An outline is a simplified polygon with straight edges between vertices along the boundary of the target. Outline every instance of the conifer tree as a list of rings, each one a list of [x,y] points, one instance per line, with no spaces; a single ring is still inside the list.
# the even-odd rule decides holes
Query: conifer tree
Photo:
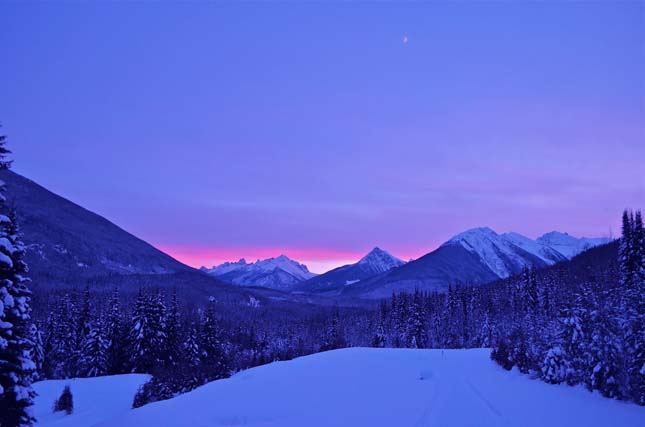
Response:
[[[124,372],[125,366],[127,362],[125,353],[126,341],[124,334],[124,330],[118,288],[114,287],[108,305],[108,309],[105,328],[107,367],[108,374],[116,374]]]
[[[179,363],[182,341],[181,343],[180,330],[181,328],[179,310],[176,289],[173,289],[169,310],[166,317],[167,318],[166,323],[167,336],[166,343],[166,353],[164,356],[165,363],[170,366],[175,366]]]
[[[107,340],[103,337],[103,328],[99,320],[87,325],[88,334],[84,340],[82,365],[83,367],[84,376],[91,377],[106,375],[108,371],[108,358],[107,354],[108,346]]]
[[[346,343],[344,335],[341,330],[339,322],[339,313],[337,309],[328,323],[326,331],[325,331],[322,344],[319,351],[325,351],[337,349],[345,347]]]
[[[199,345],[199,334],[197,329],[195,325],[190,327],[190,328],[185,340],[182,344],[183,361],[190,367],[195,367],[200,365],[201,361],[201,351]]]
[[[35,382],[36,381],[44,378],[43,373],[44,358],[43,335],[39,328],[33,323],[30,328],[30,334],[31,340],[33,345],[31,350],[30,357],[34,364],[35,369],[33,378]]]
[[[83,298],[82,305],[78,313],[77,338],[81,345],[82,346],[85,339],[89,333],[91,318],[92,315],[91,310],[91,298],[89,286],[86,285],[83,292]]]
[[[45,337],[43,343],[43,352],[42,373],[44,378],[54,378],[55,371],[58,363],[56,358],[55,351],[57,345],[55,341],[56,335],[55,336],[56,329],[54,313],[50,313],[47,319],[44,332]]]
[[[166,314],[166,310],[163,293],[157,291],[156,295],[150,297],[148,301],[149,337],[152,366],[155,367],[166,364],[167,354]]]
[[[69,378],[77,375],[76,369],[80,353],[77,344],[77,309],[72,295],[66,293],[57,302],[52,324],[53,328],[51,340],[52,347],[50,354],[46,356],[52,368],[51,378]]]
[[[411,310],[409,316],[409,346],[412,348],[425,348],[427,344],[427,339],[424,308],[422,300],[422,295],[420,291],[416,290],[413,297]]]
[[[154,295],[146,295],[140,290],[135,303],[135,308],[133,314],[133,321],[129,336],[131,348],[130,353],[130,360],[132,372],[150,373],[157,367],[163,364],[163,355],[165,351],[166,336],[165,329],[165,306],[163,302],[163,297],[161,293]]]
[[[207,380],[217,379],[227,377],[229,373],[229,369],[224,350],[221,331],[215,315],[214,302],[211,298],[205,311],[200,330],[200,334],[199,347],[201,351],[201,357],[202,365],[206,373]]]
[[[25,250],[19,234],[15,209],[7,210],[4,184],[0,182],[0,409],[0,425],[4,427],[23,427],[32,426],[35,420],[27,410],[33,403],[34,393],[31,384],[35,369],[34,363],[31,359],[32,343],[30,335],[31,320],[30,315],[31,310],[30,301],[31,294],[28,288],[27,267],[23,259]],[[5,136],[0,136],[0,170],[9,169],[11,162],[5,158],[10,152],[5,146],[6,140]]]
[[[135,303],[134,310],[132,316],[132,326],[130,330],[129,337],[130,348],[129,357],[130,366],[132,372],[136,372],[145,373],[150,371],[152,367],[151,359],[150,355],[151,351],[149,339],[150,334],[149,330],[148,309],[147,299],[140,288]]]
[[[630,398],[640,405],[645,405],[645,234],[641,212],[637,211],[630,220],[631,228],[627,237],[630,241],[623,244],[629,249],[621,258],[621,267],[623,291],[623,305],[621,312],[624,317],[623,330],[625,345],[628,356],[628,379],[630,391]]]
[[[386,335],[385,326],[387,314],[387,306],[385,302],[381,302],[379,309],[379,313],[377,321],[375,333],[371,343],[372,347],[381,348],[385,347],[386,341]]]
[[[586,340],[586,333],[583,329],[582,309],[579,305],[579,298],[576,307],[565,311],[563,315],[559,320],[559,326],[558,343],[557,347],[561,349],[561,357],[566,368],[565,377],[560,380],[565,381],[571,385],[582,382],[587,374],[586,367],[588,364]]]
[[[569,366],[561,347],[557,345],[548,350],[541,368],[542,378],[547,382],[553,384],[558,384],[566,380],[569,370]]]

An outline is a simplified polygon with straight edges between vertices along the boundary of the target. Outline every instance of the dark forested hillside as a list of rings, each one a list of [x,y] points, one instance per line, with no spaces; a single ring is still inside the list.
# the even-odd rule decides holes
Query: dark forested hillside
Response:
[[[27,249],[26,260],[29,264],[33,282],[38,282],[41,278],[53,281],[59,280],[67,282],[79,277],[91,277],[108,273],[131,274],[165,274],[191,270],[190,268],[115,225],[104,218],[77,205],[51,192],[34,182],[9,170],[2,170],[0,174],[0,179],[6,183],[8,203],[15,205]]]

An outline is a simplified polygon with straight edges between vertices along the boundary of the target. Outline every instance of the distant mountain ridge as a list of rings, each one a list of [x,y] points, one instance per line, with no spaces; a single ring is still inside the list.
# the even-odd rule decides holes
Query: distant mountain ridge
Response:
[[[211,268],[201,267],[201,271],[218,278],[223,281],[229,283],[242,286],[259,286],[274,289],[289,289],[298,284],[317,275],[310,272],[306,266],[290,259],[284,255],[263,260],[258,260],[254,263],[247,263],[245,259],[241,259],[237,262],[226,262]]]
[[[333,293],[337,292],[341,295],[365,298],[385,298],[394,291],[412,291],[416,289],[444,291],[451,284],[484,284],[519,273],[524,268],[543,268],[571,258],[585,250],[609,242],[608,238],[577,238],[561,232],[550,232],[534,240],[517,233],[499,234],[487,227],[467,230],[451,238],[436,250],[408,263],[390,269],[380,274],[364,278],[350,286],[340,286],[339,282],[322,284],[320,280],[324,275],[304,283],[301,288],[310,283],[314,284],[312,291]]]

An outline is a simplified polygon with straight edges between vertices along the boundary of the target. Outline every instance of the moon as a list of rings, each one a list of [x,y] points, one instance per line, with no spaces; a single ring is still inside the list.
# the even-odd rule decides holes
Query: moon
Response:
[[[402,40],[403,44],[407,44],[408,42],[408,36],[406,35],[404,35]]]

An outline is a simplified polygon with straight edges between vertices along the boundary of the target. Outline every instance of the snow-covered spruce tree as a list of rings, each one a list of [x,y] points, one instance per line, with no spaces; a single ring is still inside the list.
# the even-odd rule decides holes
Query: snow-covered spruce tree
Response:
[[[132,315],[132,326],[129,333],[129,342],[130,346],[129,357],[129,364],[132,372],[149,373],[153,366],[150,353],[152,352],[150,339],[149,322],[148,299],[140,288],[135,302],[135,306]]]
[[[638,282],[632,295],[632,299],[635,309],[636,318],[633,327],[635,332],[634,337],[634,346],[629,375],[632,398],[638,405],[645,405],[645,230],[641,212],[639,211],[636,216],[635,229],[635,241],[640,253],[636,255],[639,266],[637,277],[638,277]]]
[[[200,329],[199,346],[201,353],[201,365],[204,371],[207,381],[228,377],[230,375],[228,363],[222,340],[222,332],[220,328],[215,314],[214,301],[211,300],[205,310]]]
[[[0,426],[5,427],[24,427],[33,425],[35,419],[29,414],[28,409],[33,403],[34,392],[31,386],[35,366],[30,357],[33,343],[30,338],[30,298],[31,294],[28,288],[27,267],[22,259],[25,250],[20,238],[14,209],[7,209],[4,184],[0,182]],[[0,169],[8,169],[11,162],[5,159],[9,152],[5,146],[6,141],[4,136],[0,136]]]
[[[47,378],[68,378],[76,376],[79,356],[80,353],[78,348],[76,331],[77,317],[77,309],[72,295],[66,293],[62,298],[57,301],[57,306],[53,318],[51,336],[47,338],[51,339],[51,347],[50,351],[45,353],[46,359],[51,368],[51,373]]]
[[[140,290],[135,303],[135,308],[133,314],[132,325],[129,336],[130,348],[130,363],[132,372],[150,373],[159,366],[163,365],[163,355],[165,351],[166,334],[165,329],[165,307],[162,294],[158,293],[154,295],[146,295]]]
[[[462,323],[462,316],[463,312],[459,305],[459,295],[460,289],[449,286],[446,302],[445,313],[445,318],[447,322],[446,329],[446,341],[445,343],[447,348],[461,348],[463,344],[462,330],[460,326]]]
[[[115,287],[112,292],[108,304],[108,309],[105,324],[105,328],[107,367],[107,373],[112,375],[125,372],[125,368],[128,362],[126,355],[127,342],[124,331],[124,324],[119,295],[118,288]]]
[[[332,316],[328,323],[327,329],[325,330],[321,346],[319,351],[325,351],[343,348],[347,345],[344,334],[341,329],[339,318],[339,313],[337,309]]]
[[[624,288],[629,288],[636,282],[636,278],[638,267],[638,252],[637,244],[638,236],[635,236],[634,223],[634,214],[624,210],[622,218],[622,236],[620,240],[619,251],[620,278],[621,284]]]
[[[623,350],[622,341],[620,337],[620,325],[616,322],[612,306],[612,298],[606,294],[599,299],[599,308],[593,312],[591,339],[589,345],[589,350],[591,374],[589,383],[592,389],[598,390],[603,395],[610,398],[625,399],[628,394],[626,390],[627,384],[625,377],[626,373],[623,369],[625,365],[625,355]]]
[[[181,340],[181,324],[176,289],[173,289],[171,297],[170,306],[166,315],[166,349],[163,358],[166,365],[171,366],[177,366],[180,361],[182,341]]]
[[[425,320],[425,315],[421,291],[415,290],[408,316],[408,344],[410,348],[425,348],[427,345],[427,334]]]
[[[161,366],[166,363],[167,347],[166,320],[166,309],[164,300],[164,296],[161,292],[157,292],[156,295],[152,295],[149,300],[149,325],[151,352],[153,367]]]
[[[89,286],[86,285],[83,292],[82,304],[80,309],[78,313],[77,326],[77,339],[79,343],[79,347],[82,352],[82,347],[84,344],[85,338],[89,335],[90,329],[90,325],[92,317],[91,296]]]
[[[480,347],[487,348],[491,346],[493,341],[492,336],[493,332],[493,328],[490,321],[490,316],[485,312],[481,325],[477,339]]]
[[[44,352],[43,335],[39,327],[34,324],[32,324],[30,328],[30,334],[31,340],[33,345],[31,350],[30,357],[34,364],[35,369],[33,377],[34,381],[45,378],[43,374]]]
[[[569,369],[569,365],[565,357],[565,355],[561,347],[557,345],[548,350],[542,365],[541,370],[542,378],[547,382],[553,384],[558,384],[566,380]]]
[[[108,358],[107,356],[108,344],[103,334],[104,328],[99,318],[93,322],[86,325],[87,331],[87,336],[85,337],[82,352],[82,362],[83,376],[92,377],[106,375],[108,371]]]
[[[183,356],[182,359],[185,364],[190,367],[195,367],[200,365],[201,361],[201,351],[199,347],[199,334],[196,326],[192,325],[190,328],[186,337],[182,344],[181,348]]]
[[[379,304],[379,314],[376,321],[376,324],[373,338],[372,339],[371,346],[377,348],[381,348],[385,347],[387,337],[386,332],[387,304],[383,301]]]
[[[620,312],[625,350],[627,354],[629,398],[641,405],[645,405],[645,266],[645,235],[641,211],[629,214],[625,211],[623,215],[623,234],[620,244],[621,302]]]
[[[54,374],[57,366],[57,362],[54,351],[57,346],[55,334],[56,327],[55,322],[55,313],[50,313],[47,318],[44,329],[43,353],[42,372],[42,376],[49,379],[54,378]]]
[[[585,376],[589,374],[587,366],[588,360],[586,338],[586,332],[583,326],[583,309],[580,303],[580,297],[577,297],[575,307],[564,311],[562,316],[559,320],[559,326],[560,328],[557,341],[558,343],[557,347],[561,349],[561,356],[567,369],[564,381],[571,385],[577,384],[584,381]],[[549,383],[549,379],[544,379]],[[544,373],[544,366],[542,370]]]

